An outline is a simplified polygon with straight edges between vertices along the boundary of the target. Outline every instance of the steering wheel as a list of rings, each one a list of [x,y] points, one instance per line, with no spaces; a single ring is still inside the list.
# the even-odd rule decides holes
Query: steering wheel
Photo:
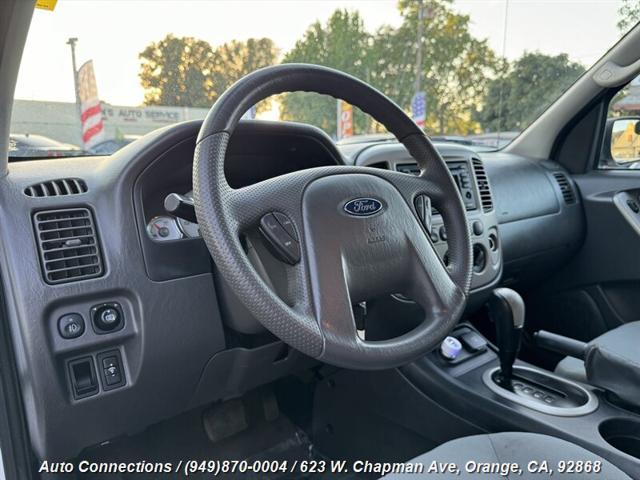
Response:
[[[382,93],[356,78],[333,69],[308,64],[284,64],[255,71],[231,86],[213,105],[200,130],[194,155],[193,186],[195,209],[202,236],[221,275],[249,311],[271,332],[289,345],[310,356],[332,365],[357,369],[384,369],[406,364],[433,349],[455,326],[465,307],[470,285],[472,269],[471,242],[464,208],[457,189],[445,163],[430,141],[405,112]],[[341,98],[372,116],[396,136],[418,163],[421,174],[416,176],[374,168],[341,166],[321,167],[294,172],[238,189],[229,186],[224,173],[224,162],[229,140],[244,112],[260,101],[272,95],[294,91],[315,92]],[[414,329],[398,337],[382,341],[368,341],[360,338],[355,324],[352,305],[389,293],[401,293],[418,303],[425,313],[425,320]],[[286,266],[287,288],[286,302],[272,290],[252,265],[243,247],[241,236],[257,228],[266,229],[288,254]],[[425,194],[443,217],[448,237],[448,268],[439,258],[414,208],[414,199]]]

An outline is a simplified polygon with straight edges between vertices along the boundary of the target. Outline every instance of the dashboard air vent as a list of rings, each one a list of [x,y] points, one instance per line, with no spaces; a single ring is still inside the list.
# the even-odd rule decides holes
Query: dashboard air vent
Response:
[[[561,172],[554,172],[553,175],[555,178],[561,191],[564,200],[566,204],[572,204],[576,202],[576,196],[571,184],[570,184],[569,180],[565,174]]]
[[[33,217],[35,232],[39,250],[44,279],[48,284],[58,284],[96,277],[102,275],[103,269],[97,235],[91,211],[86,208],[73,208],[75,209],[53,210],[37,212]]]
[[[488,212],[492,211],[494,207],[489,183],[487,175],[483,164],[481,160],[477,158],[473,158],[472,161],[475,175],[479,191],[483,211]]]
[[[83,180],[75,178],[69,178],[67,179],[60,179],[48,181],[32,185],[25,188],[24,192],[27,196],[34,197],[44,197],[61,196],[81,194],[87,192],[87,185]]]

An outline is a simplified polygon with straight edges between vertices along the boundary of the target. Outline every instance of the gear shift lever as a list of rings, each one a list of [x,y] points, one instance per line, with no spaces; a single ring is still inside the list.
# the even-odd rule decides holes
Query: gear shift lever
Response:
[[[497,340],[501,370],[497,378],[497,382],[503,387],[511,389],[511,384],[513,369],[513,364],[519,351],[524,323],[525,317],[525,309],[523,300],[519,294],[513,290],[508,288],[499,288],[494,290],[488,304],[490,318],[495,322],[497,333]]]

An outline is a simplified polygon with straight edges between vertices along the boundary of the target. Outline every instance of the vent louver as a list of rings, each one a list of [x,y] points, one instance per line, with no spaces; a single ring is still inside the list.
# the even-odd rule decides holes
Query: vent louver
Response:
[[[567,177],[564,173],[558,172],[554,172],[553,175],[557,182],[562,194],[564,200],[566,204],[572,204],[576,202],[576,196],[574,191]]]
[[[483,164],[481,160],[473,157],[472,162],[475,175],[479,191],[482,208],[484,212],[488,212],[492,211],[494,207],[489,183],[487,175]]]
[[[48,284],[58,284],[96,277],[102,275],[103,269],[97,234],[91,211],[85,208],[73,208],[75,209],[53,210],[37,212],[33,218],[36,237],[39,249],[44,279]]]
[[[70,178],[66,179],[60,179],[43,182],[26,187],[24,192],[27,196],[34,197],[42,197],[61,196],[82,194],[87,192],[87,185],[83,180],[75,178]]]

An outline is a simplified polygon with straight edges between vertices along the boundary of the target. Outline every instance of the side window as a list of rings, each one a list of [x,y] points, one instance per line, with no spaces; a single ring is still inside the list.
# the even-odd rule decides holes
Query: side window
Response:
[[[617,169],[640,169],[640,75],[615,95],[609,105],[600,163],[600,168]]]

